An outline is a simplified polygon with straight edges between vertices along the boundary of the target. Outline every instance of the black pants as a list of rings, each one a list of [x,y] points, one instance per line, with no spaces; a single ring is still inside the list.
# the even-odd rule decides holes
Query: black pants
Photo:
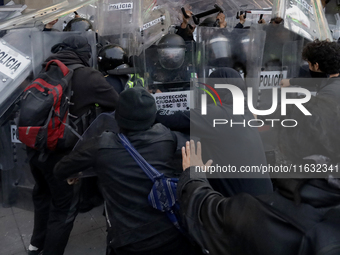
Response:
[[[78,212],[79,196],[80,183],[73,185],[68,185],[65,180],[62,181],[55,178],[53,174],[54,167],[57,163],[64,155],[53,154],[44,162],[40,162],[36,154],[30,161],[31,171],[36,182],[33,191],[34,215],[34,228],[31,240],[32,245],[44,250],[44,255],[62,255],[68,242],[69,236],[73,226],[73,223]]]

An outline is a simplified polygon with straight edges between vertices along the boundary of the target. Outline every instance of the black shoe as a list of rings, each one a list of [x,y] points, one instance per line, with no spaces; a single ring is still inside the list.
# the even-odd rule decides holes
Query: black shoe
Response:
[[[43,251],[39,249],[40,250],[33,251],[27,250],[27,254],[30,255],[43,255]]]

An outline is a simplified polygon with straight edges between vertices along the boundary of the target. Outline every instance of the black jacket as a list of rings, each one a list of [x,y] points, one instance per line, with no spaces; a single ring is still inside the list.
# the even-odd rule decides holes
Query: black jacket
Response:
[[[81,64],[85,65],[84,67],[79,69],[75,70],[74,74],[72,78],[72,87],[73,95],[71,98],[71,102],[75,104],[70,106],[70,113],[78,117],[87,112],[93,104],[97,104],[105,111],[114,111],[117,103],[119,95],[110,84],[108,84],[103,75],[98,71],[92,68],[87,66],[78,56],[75,52],[69,51],[63,51],[49,57],[45,62],[46,63],[50,60],[55,59],[59,60],[66,65]]]
[[[321,85],[317,87],[317,96],[322,96],[329,97],[333,98],[336,102],[340,102],[340,77],[332,77],[334,78],[329,78],[324,80],[321,84]]]
[[[177,191],[185,224],[194,240],[199,243],[202,249],[208,250],[210,255],[239,255],[283,255],[340,254],[340,208],[340,190],[330,187],[326,180],[316,179],[312,180],[303,186],[300,192],[302,204],[296,205],[293,201],[296,180],[281,180],[278,191],[270,195],[255,197],[248,194],[241,194],[228,198],[213,190],[205,178],[201,176],[195,176],[192,170],[190,177],[188,168],[180,178]],[[328,212],[330,216],[330,221],[325,217]]]
[[[290,79],[290,84],[303,87],[312,91],[316,91],[317,92],[317,96],[323,96],[330,97],[337,101],[338,103],[340,100],[340,77],[326,78],[313,78],[309,77],[303,78],[304,77],[300,78],[294,78]]]
[[[90,109],[94,109],[96,104],[100,105],[101,111],[114,111],[117,103],[119,95],[117,93],[111,85],[107,83],[103,75],[98,71],[90,67],[88,63],[83,61],[75,52],[69,51],[62,51],[52,55],[43,63],[43,68],[51,60],[59,60],[66,65],[80,64],[85,66],[75,70],[71,82],[73,94],[69,111],[72,116],[80,117],[86,113],[88,113]],[[79,122],[78,127],[78,131],[81,135],[90,123],[83,124],[82,122]],[[38,154],[36,150],[28,148],[29,159]],[[52,154],[58,153],[61,156],[66,154],[70,151],[56,151]],[[87,122],[92,121],[88,118],[94,118],[97,116],[91,116],[86,119]]]
[[[158,249],[159,254],[166,254],[170,246],[178,250],[178,254],[186,254],[186,246],[178,243],[183,241],[183,236],[174,226],[165,214],[151,207],[148,203],[148,196],[153,185],[151,181],[122,145],[117,135],[110,132],[105,132],[99,137],[89,141],[80,151],[74,151],[59,162],[54,171],[56,177],[64,179],[89,167],[93,167],[98,176],[99,185],[106,203],[106,208],[109,230],[108,234],[111,247],[115,249],[117,254],[132,254],[143,251],[148,254],[154,249]],[[149,163],[159,171],[164,173],[168,177],[178,177],[182,169],[174,170],[172,163],[177,144],[176,138],[169,129],[160,124],[156,124],[147,131],[128,133],[127,136],[131,143],[144,158]]]

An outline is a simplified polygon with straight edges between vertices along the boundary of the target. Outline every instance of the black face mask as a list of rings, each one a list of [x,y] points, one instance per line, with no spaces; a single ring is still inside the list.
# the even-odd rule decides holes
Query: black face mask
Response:
[[[328,77],[326,73],[320,72],[315,72],[309,69],[309,72],[312,78],[326,78]]]

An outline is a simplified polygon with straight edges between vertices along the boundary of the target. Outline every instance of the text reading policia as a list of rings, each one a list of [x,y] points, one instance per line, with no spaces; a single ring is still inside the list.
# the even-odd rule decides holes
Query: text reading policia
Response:
[[[13,72],[14,72],[20,67],[21,63],[20,61],[19,61],[15,58],[4,51],[3,52],[0,48],[0,65],[2,65],[4,66]]]

